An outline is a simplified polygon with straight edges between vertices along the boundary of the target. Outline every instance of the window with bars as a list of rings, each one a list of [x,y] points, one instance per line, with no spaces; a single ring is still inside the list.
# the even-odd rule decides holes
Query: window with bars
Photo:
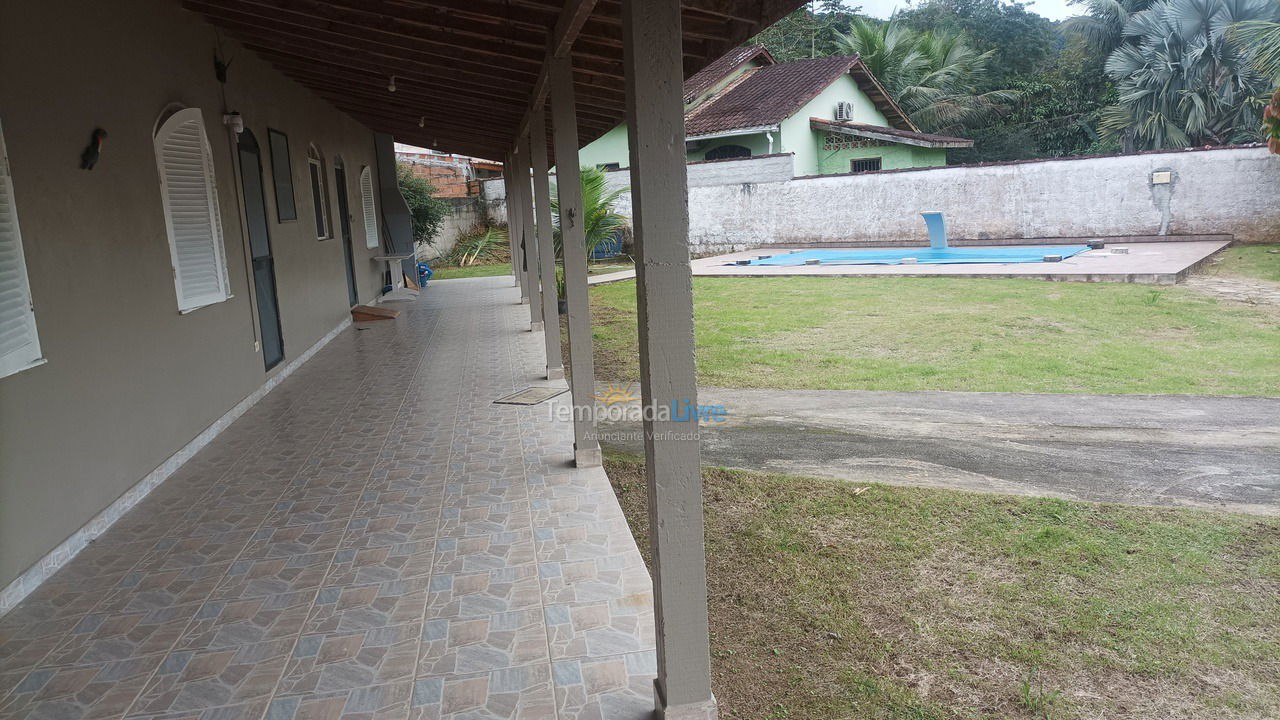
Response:
[[[851,172],[855,173],[875,171],[881,170],[882,160],[881,156],[872,158],[863,158],[851,160]]]

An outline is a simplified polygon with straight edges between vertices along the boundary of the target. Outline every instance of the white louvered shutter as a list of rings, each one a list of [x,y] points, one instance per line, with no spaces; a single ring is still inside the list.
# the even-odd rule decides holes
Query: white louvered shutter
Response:
[[[200,110],[194,107],[178,111],[164,123],[154,139],[179,309],[184,312],[225,300],[229,297],[226,263],[212,160]]]
[[[0,377],[10,375],[40,362],[41,355],[16,210],[12,182],[2,128],[0,128]]]
[[[366,166],[362,170],[360,176],[360,187],[362,203],[364,227],[366,240],[366,247],[371,249],[380,247],[377,225],[377,219],[373,185],[370,167]]]

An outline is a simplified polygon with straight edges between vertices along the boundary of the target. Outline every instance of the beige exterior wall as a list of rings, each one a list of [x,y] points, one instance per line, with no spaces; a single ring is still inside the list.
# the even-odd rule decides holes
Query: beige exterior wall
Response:
[[[380,264],[369,259],[380,251],[366,249],[358,190],[359,168],[375,163],[372,131],[337,111],[223,36],[222,54],[233,61],[225,88],[216,81],[212,59],[219,40],[212,27],[177,3],[160,0],[76,1],[72,3],[5,2],[0,10],[0,106],[39,333],[46,364],[0,379],[0,588],[9,583],[269,378],[254,344],[255,322],[232,141],[220,119],[225,109],[239,111],[262,145],[268,211],[286,356],[276,373],[346,319],[348,302],[341,240],[316,241],[305,157],[309,142],[324,152],[330,186],[332,223],[338,228],[332,158],[341,154],[347,170],[359,298],[368,302],[381,292]],[[182,315],[178,313],[152,139],[159,115],[173,103],[201,108],[214,157],[232,299]],[[272,127],[289,135],[298,221],[277,223],[266,128]],[[92,172],[78,169],[79,156],[96,126],[109,133],[99,164]]]

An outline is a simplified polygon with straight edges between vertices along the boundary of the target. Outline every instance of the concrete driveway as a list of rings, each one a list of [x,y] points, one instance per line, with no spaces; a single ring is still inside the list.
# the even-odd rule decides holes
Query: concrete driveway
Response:
[[[1280,516],[1280,398],[1233,398],[1182,396],[1095,396],[988,393],[748,390],[701,388],[700,404],[726,406],[728,421],[702,425],[704,462],[731,467],[842,478],[855,482],[879,482],[1148,505],[1205,507]],[[601,425],[603,444],[639,452],[643,449],[637,426],[620,422]]]

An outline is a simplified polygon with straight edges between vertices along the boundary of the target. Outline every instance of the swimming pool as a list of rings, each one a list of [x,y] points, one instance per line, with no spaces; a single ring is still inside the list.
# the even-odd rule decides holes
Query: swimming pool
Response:
[[[1088,245],[1038,246],[964,247],[930,248],[926,247],[894,248],[867,250],[805,250],[753,260],[748,264],[758,266],[796,266],[809,264],[814,259],[820,265],[892,265],[903,264],[905,259],[914,258],[918,264],[1015,263],[1043,263],[1045,256],[1056,255],[1064,259],[1088,250]]]

